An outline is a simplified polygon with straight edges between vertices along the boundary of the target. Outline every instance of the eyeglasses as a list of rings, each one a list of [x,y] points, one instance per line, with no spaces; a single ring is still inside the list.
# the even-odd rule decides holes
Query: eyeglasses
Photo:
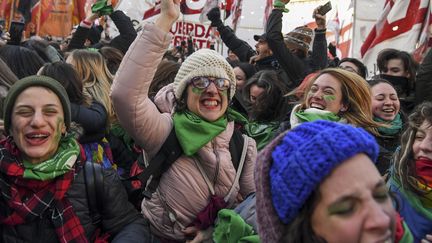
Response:
[[[199,89],[206,89],[211,84],[209,83],[214,83],[217,89],[221,91],[222,91],[226,90],[230,88],[230,80],[223,78],[217,78],[199,77],[195,77],[191,79],[190,82],[193,86]]]

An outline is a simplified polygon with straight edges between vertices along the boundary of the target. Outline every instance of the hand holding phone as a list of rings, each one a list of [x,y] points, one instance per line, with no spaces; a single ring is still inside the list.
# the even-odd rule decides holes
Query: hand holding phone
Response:
[[[328,1],[327,3],[318,8],[318,9],[317,13],[323,16],[329,12],[332,8],[331,1]]]
[[[25,23],[16,21],[12,21],[9,29],[10,39],[8,42],[8,44],[15,45],[19,45],[21,42],[25,25]]]

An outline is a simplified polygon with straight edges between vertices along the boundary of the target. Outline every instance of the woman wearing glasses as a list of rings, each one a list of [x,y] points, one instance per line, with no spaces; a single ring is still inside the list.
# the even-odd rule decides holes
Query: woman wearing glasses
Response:
[[[163,239],[182,241],[190,237],[200,241],[211,237],[210,230],[193,226],[199,213],[209,207],[209,202],[217,205],[217,198],[226,198],[227,205],[235,205],[239,199],[255,191],[253,179],[254,161],[256,157],[256,145],[252,138],[244,139],[247,146],[246,157],[237,187],[235,184],[236,170],[233,165],[229,149],[229,142],[234,131],[234,121],[238,114],[228,109],[229,102],[235,93],[236,80],[232,68],[220,54],[208,49],[202,49],[189,56],[182,65],[176,76],[172,90],[164,89],[167,103],[155,105],[148,97],[148,90],[158,65],[161,60],[173,37],[169,30],[178,17],[180,0],[163,0],[161,4],[161,14],[154,24],[147,24],[132,45],[122,62],[112,87],[112,97],[119,121],[126,130],[145,151],[150,159],[157,153],[173,128],[183,150],[183,155],[178,158],[162,176],[157,190],[149,200],[145,199],[142,203],[142,210],[145,217],[150,221],[152,233]],[[169,104],[169,99],[174,102]]]

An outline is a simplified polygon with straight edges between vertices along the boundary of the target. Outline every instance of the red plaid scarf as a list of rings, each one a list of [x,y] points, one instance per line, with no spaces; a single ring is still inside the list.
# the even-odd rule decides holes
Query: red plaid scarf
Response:
[[[55,228],[60,242],[88,242],[85,232],[69,201],[64,196],[73,181],[75,171],[75,167],[70,171],[54,180],[45,181],[31,180],[23,178],[24,168],[23,164],[18,161],[19,155],[19,151],[9,138],[0,142],[0,171],[2,175],[0,178],[0,188],[2,191],[2,195],[8,202],[9,209],[12,211],[9,215],[0,215],[0,223],[8,225],[17,225],[37,220],[45,213],[47,209],[52,209],[53,213],[51,220]],[[23,202],[22,198],[29,198]]]

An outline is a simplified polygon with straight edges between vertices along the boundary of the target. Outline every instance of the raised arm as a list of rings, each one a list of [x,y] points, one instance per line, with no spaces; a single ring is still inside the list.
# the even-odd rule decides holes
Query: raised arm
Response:
[[[322,6],[318,6],[313,13],[317,27],[314,31],[314,36],[312,54],[310,60],[310,68],[312,72],[326,68],[328,65],[327,51],[326,28],[326,16],[318,14],[318,9]]]
[[[148,90],[157,68],[168,46],[172,39],[172,34],[168,32],[178,17],[180,12],[179,8],[180,0],[164,0],[161,4],[161,14],[154,24],[146,24],[141,32],[131,46],[122,61],[113,83],[111,97],[120,123],[133,138],[136,143],[144,148],[145,151],[151,156],[155,154],[163,143],[172,128],[172,121],[170,113],[161,114],[154,104],[148,97]]]
[[[295,84],[292,86],[297,86],[303,79],[306,73],[304,64],[298,57],[291,53],[291,52],[286,46],[282,34],[282,13],[283,9],[279,8],[276,8],[272,10],[267,23],[267,39],[268,45],[272,51],[274,56],[277,60],[288,76],[288,78]]]
[[[211,22],[211,26],[216,27],[224,44],[238,56],[241,62],[249,62],[251,57],[257,54],[255,50],[246,42],[238,38],[230,27],[224,25],[221,19],[220,15],[220,11],[218,7],[215,7],[208,12],[207,17]]]
[[[110,16],[110,17],[116,26],[119,31],[119,35],[112,39],[109,45],[116,48],[120,50],[124,53],[126,53],[129,47],[137,36],[137,34],[133,26],[133,24],[129,17],[122,11],[118,10],[115,10]]]

